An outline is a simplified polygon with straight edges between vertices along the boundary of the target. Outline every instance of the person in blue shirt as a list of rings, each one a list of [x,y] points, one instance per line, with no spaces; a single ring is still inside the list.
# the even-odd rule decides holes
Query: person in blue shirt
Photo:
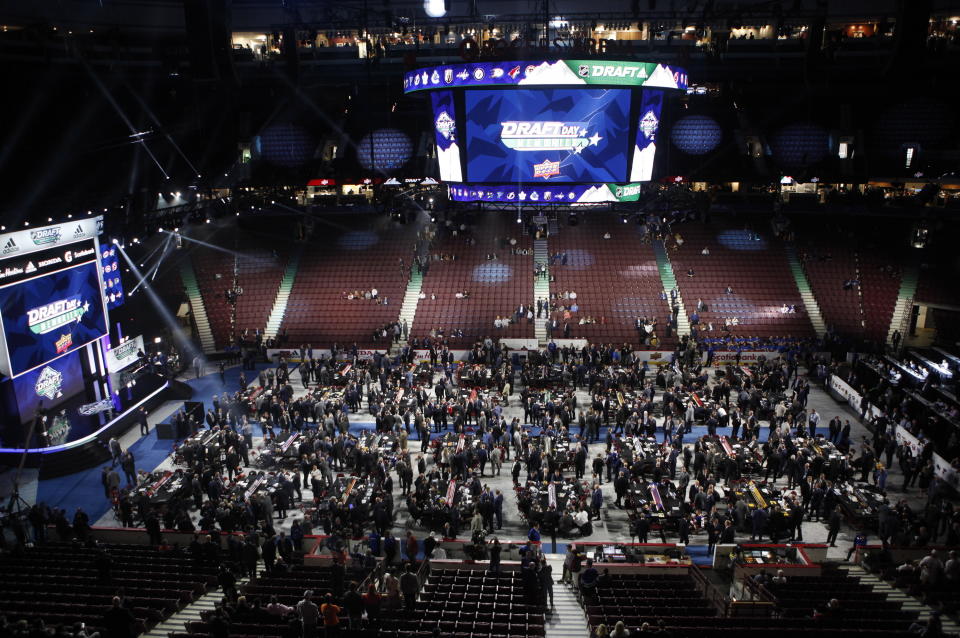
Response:
[[[579,581],[581,592],[585,595],[592,594],[596,589],[597,582],[599,578],[599,573],[593,565],[593,559],[587,559],[586,564],[586,569],[581,573]]]
[[[529,530],[528,535],[528,540],[534,543],[540,543],[541,539],[541,535],[539,529],[539,524],[534,524],[534,526]]]

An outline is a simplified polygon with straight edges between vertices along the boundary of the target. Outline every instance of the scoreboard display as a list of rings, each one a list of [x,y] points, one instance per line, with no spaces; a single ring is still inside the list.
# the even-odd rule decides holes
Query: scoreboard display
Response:
[[[685,91],[688,77],[683,69],[661,64],[635,61],[543,60],[465,63],[419,69],[405,74],[404,92],[430,91],[440,180],[468,187],[451,187],[451,197],[458,201],[497,201],[573,203],[592,201],[624,201],[618,193],[637,188],[636,183],[653,179],[660,122],[668,93]]]

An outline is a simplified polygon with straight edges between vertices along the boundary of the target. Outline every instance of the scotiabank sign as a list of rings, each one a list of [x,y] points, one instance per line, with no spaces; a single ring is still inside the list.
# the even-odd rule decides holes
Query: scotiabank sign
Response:
[[[743,351],[739,353],[741,363],[753,363],[758,361],[762,356],[765,360],[777,357],[779,353],[767,351]],[[715,351],[713,355],[713,363],[719,363],[736,362],[738,353],[735,351]]]

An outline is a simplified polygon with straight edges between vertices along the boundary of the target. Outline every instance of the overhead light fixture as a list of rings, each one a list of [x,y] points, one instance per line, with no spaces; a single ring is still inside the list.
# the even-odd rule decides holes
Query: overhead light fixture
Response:
[[[447,13],[445,0],[424,0],[424,10],[429,17],[436,18],[443,17]]]

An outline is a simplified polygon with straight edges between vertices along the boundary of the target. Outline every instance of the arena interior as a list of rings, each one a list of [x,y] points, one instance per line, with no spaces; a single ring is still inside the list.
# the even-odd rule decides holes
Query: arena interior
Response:
[[[559,638],[957,635],[960,618],[960,257],[960,101],[949,85],[960,63],[960,3],[948,0],[536,0],[40,0],[0,5],[0,57],[6,91],[0,112],[0,636],[78,638]]]

